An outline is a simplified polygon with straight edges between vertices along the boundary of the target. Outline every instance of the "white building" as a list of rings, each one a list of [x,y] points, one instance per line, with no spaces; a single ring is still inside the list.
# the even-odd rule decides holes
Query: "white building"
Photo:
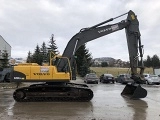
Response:
[[[9,57],[10,60],[11,56],[11,47],[4,39],[0,34],[0,61],[3,60],[3,56],[2,55],[4,52],[5,51],[8,53]]]

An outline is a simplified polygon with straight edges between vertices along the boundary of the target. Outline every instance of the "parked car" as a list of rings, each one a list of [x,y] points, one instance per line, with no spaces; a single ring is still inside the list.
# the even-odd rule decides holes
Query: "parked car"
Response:
[[[144,73],[143,75],[145,80],[149,78],[150,74]]]
[[[130,78],[132,76],[129,74],[120,74],[118,77],[117,75],[116,82],[124,84],[131,83],[135,82],[134,81],[134,80]]]
[[[88,73],[90,74],[86,74],[86,76],[84,78],[84,82],[87,83],[93,83],[98,84],[99,79],[95,73]]]
[[[147,75],[143,75],[145,76],[146,84],[150,85],[151,84],[160,84],[160,77],[158,75],[154,75],[148,74],[148,77]]]
[[[100,77],[100,82],[105,83],[111,83],[109,82],[115,83],[115,79],[113,75],[111,74],[102,74]]]

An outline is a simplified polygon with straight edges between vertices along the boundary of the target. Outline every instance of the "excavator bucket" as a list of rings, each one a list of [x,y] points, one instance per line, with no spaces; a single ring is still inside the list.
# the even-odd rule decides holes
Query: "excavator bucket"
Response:
[[[147,91],[138,84],[132,85],[134,84],[127,84],[123,90],[121,94],[122,96],[132,99],[136,99],[145,98],[147,95]]]

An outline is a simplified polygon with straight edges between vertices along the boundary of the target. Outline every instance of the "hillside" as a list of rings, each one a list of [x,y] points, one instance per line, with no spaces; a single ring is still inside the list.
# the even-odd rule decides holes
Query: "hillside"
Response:
[[[129,62],[123,61],[120,59],[115,59],[111,57],[101,57],[99,58],[94,58],[93,61],[94,65],[92,66],[101,66],[102,62],[107,62],[108,64],[108,66],[113,67],[129,67]]]

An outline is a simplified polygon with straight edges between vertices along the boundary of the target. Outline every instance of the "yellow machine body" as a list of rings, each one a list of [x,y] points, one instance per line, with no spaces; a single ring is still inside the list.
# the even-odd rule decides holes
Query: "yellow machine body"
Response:
[[[59,82],[69,82],[69,81],[71,77],[69,72],[58,72],[56,67],[54,66],[41,66],[35,63],[26,63],[24,64],[20,64],[16,66],[14,66],[12,76],[13,74],[13,81],[30,82]]]

